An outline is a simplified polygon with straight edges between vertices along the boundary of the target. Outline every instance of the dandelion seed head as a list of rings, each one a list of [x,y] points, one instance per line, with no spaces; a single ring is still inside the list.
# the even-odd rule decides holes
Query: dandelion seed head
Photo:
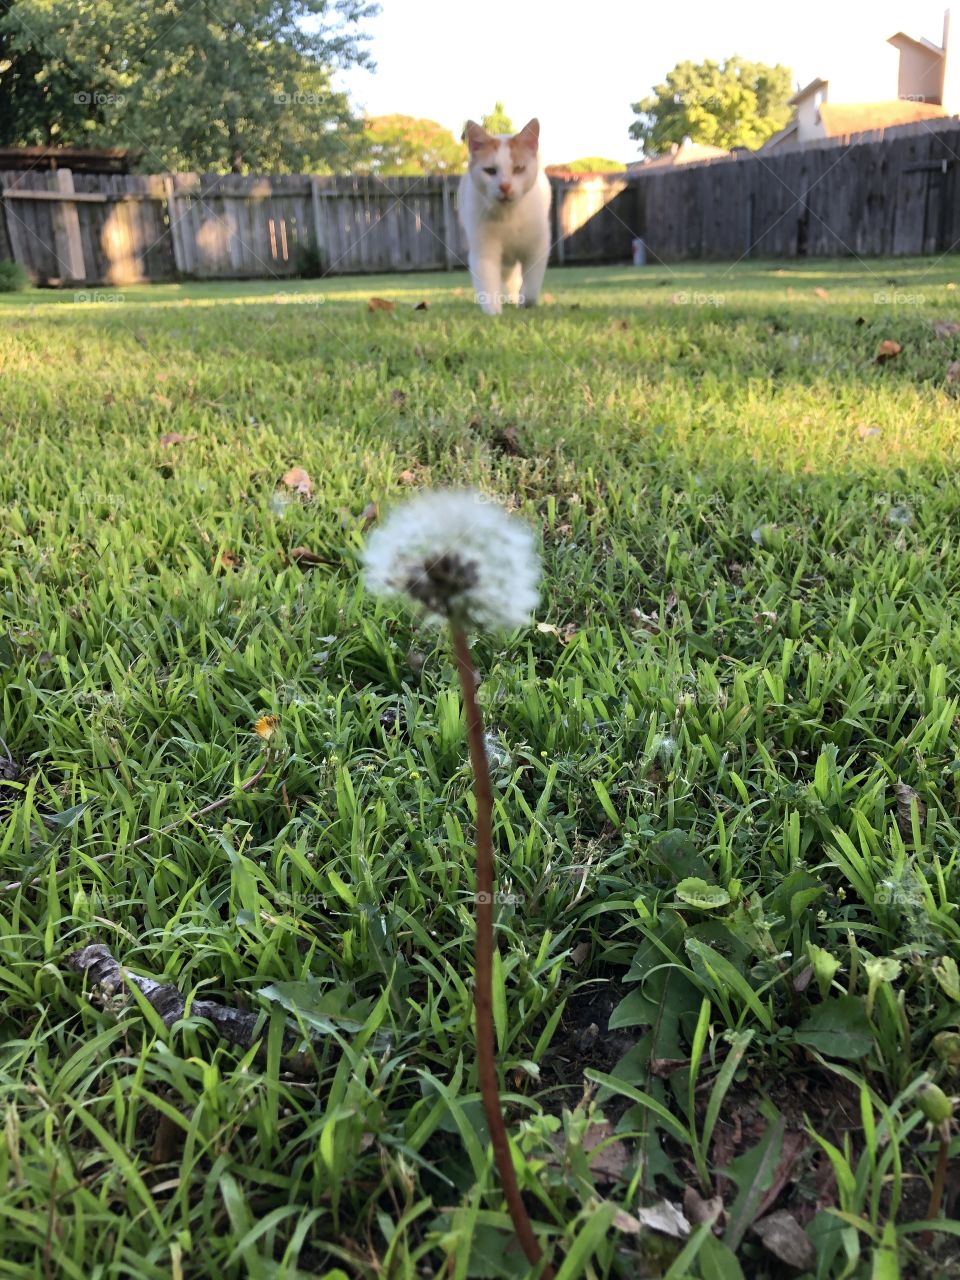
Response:
[[[538,600],[539,563],[530,527],[474,491],[434,491],[420,496],[394,510],[367,540],[364,558],[366,586],[378,596],[405,596],[420,608],[428,622],[438,623],[448,618],[462,626],[483,630],[512,630],[528,622]]]
[[[492,769],[505,770],[512,766],[512,759],[501,738],[497,733],[491,731],[484,734],[484,744],[489,763]]]

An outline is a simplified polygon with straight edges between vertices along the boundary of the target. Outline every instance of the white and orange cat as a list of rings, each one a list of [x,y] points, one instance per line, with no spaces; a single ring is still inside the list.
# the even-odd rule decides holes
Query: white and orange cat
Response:
[[[469,248],[469,266],[478,303],[486,314],[499,315],[505,302],[534,307],[539,299],[550,249],[550,182],[539,160],[539,123],[535,118],[514,136],[494,136],[473,121],[468,121],[463,134],[469,151],[469,166],[459,186],[459,212]]]

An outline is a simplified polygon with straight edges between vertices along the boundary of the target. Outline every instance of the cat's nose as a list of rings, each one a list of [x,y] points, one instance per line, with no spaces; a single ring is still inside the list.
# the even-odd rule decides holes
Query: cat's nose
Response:
[[[499,190],[503,195],[507,195],[510,193],[512,185],[510,182],[501,182],[499,185]]]

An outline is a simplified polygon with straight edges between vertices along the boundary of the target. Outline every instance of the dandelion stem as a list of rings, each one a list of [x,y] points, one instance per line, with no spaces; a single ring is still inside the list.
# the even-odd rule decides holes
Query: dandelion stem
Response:
[[[948,1120],[940,1126],[939,1133],[940,1142],[936,1167],[927,1214],[927,1220],[934,1221],[940,1216],[945,1187],[950,1141],[950,1124]],[[919,1243],[926,1249],[932,1245],[932,1231],[927,1231],[921,1235]]]
[[[492,838],[492,795],[482,715],[476,696],[476,681],[469,643],[462,628],[451,621],[451,629],[466,715],[469,751],[474,777],[477,806],[476,858],[475,1006],[477,1070],[483,1105],[496,1163],[511,1219],[525,1255],[532,1266],[540,1263],[543,1257],[519,1190],[500,1102],[496,1062],[492,996],[494,862]],[[553,1280],[554,1270],[548,1263],[541,1272],[541,1280]]]

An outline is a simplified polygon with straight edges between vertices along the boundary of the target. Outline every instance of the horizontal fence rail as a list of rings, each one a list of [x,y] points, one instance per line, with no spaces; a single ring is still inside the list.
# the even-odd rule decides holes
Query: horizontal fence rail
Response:
[[[124,284],[179,279],[254,278],[453,269],[466,264],[467,247],[457,213],[458,177],[376,177],[85,174],[61,171],[0,171],[0,256],[17,260],[39,282]],[[559,265],[629,261],[636,238],[645,241],[647,261],[944,253],[960,245],[960,121],[952,119],[888,129],[880,139],[874,134],[643,172],[568,180],[553,179],[551,262]]]

